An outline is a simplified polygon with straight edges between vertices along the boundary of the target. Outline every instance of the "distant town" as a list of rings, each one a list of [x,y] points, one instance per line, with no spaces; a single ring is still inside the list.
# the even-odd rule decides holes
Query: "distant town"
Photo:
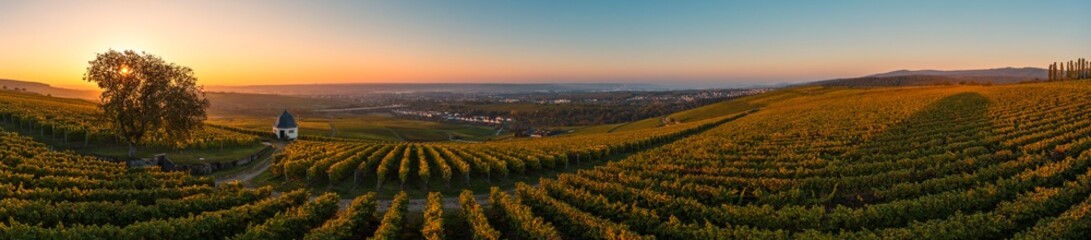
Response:
[[[531,129],[562,125],[578,125],[582,123],[564,121],[564,119],[575,119],[574,115],[594,115],[610,110],[609,116],[615,116],[584,124],[598,124],[637,120],[661,115],[669,112],[647,111],[646,107],[668,108],[672,111],[683,110],[727,99],[763,93],[772,90],[763,88],[755,89],[720,89],[698,90],[594,92],[494,94],[413,93],[395,94],[384,94],[383,100],[376,100],[374,96],[355,98],[354,102],[365,102],[387,104],[396,104],[397,108],[390,109],[390,113],[400,117],[423,120],[475,124],[491,126],[506,125]],[[557,124],[549,124],[542,120],[545,114],[560,116],[556,118],[549,118]],[[624,115],[625,111],[616,111],[630,109],[631,114]],[[580,119],[595,119],[592,117],[581,117]]]
[[[397,109],[391,112],[397,115],[447,121],[452,121],[493,125],[498,125],[507,122],[511,122],[515,119],[496,116],[497,117],[489,116],[473,116],[463,115],[460,113],[447,112],[431,111],[421,111]]]

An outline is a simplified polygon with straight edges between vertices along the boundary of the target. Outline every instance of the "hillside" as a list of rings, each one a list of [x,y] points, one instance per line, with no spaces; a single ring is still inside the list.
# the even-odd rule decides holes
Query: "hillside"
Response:
[[[1021,68],[1014,68],[1008,67],[1006,68],[984,69],[970,70],[900,70],[884,73],[870,75],[865,77],[884,77],[907,76],[917,75],[930,76],[945,76],[954,77],[958,76],[987,77],[1003,77],[1024,78],[1031,79],[1035,78],[1044,79],[1047,77],[1047,69],[1029,67]]]
[[[16,88],[25,89],[25,91],[39,94],[65,98],[74,98],[90,100],[97,100],[98,96],[98,92],[89,90],[78,90],[55,87],[42,83],[4,79],[0,79],[0,85],[2,85],[4,90],[12,90]]]
[[[119,137],[113,130],[96,103],[84,100],[52,97],[31,93],[7,91],[0,91],[0,127],[6,131],[17,132],[39,141],[48,143],[52,149],[63,150],[72,150],[82,153],[121,159],[127,156],[127,147],[119,141]],[[196,131],[187,139],[176,141],[165,141],[161,135],[150,133],[148,143],[137,151],[138,157],[150,157],[156,154],[168,153],[173,161],[182,164],[189,164],[202,162],[221,162],[234,161],[264,149],[257,136],[244,134],[213,127],[207,127]]]
[[[951,85],[964,84],[1002,84],[1015,83],[1032,80],[1015,77],[988,77],[966,76],[938,76],[916,75],[909,75],[905,76],[877,77],[868,77],[828,80],[811,83],[807,85],[828,86],[857,87],[880,87],[903,86]]]
[[[287,109],[299,111],[307,111],[319,109],[353,106],[352,102],[345,100],[312,98],[265,94],[217,92],[207,92],[206,96],[212,104],[209,110],[211,117],[256,116],[266,116]],[[0,79],[0,85],[7,91],[30,93],[62,98],[75,98],[98,102],[99,92],[91,90],[78,90],[55,87],[44,83],[4,79]]]
[[[768,93],[749,96],[726,100],[686,110],[668,114],[664,117],[657,117],[622,123],[597,125],[574,129],[572,134],[579,135],[640,130],[644,130],[666,126],[673,124],[699,121],[746,112],[757,109],[769,103],[795,97],[820,93],[828,89],[812,87],[791,87]]]
[[[940,71],[936,70],[901,70],[885,73],[876,74],[862,77],[825,80],[805,84],[803,85],[830,86],[867,87],[894,86],[914,86],[937,85],[970,84],[1007,84],[1036,81],[1048,78],[1046,69],[1034,68],[998,68],[996,69]]]
[[[1091,233],[1091,145],[1091,80],[991,86],[940,86],[879,88],[797,87],[739,99],[673,116],[683,123],[648,130],[476,143],[403,144],[379,142],[299,141],[289,144],[264,177],[272,187],[247,188],[231,183],[216,186],[210,180],[150,169],[136,170],[69,152],[52,152],[42,144],[10,132],[0,133],[0,188],[6,219],[0,223],[0,239],[19,239],[29,236],[54,239],[112,238],[137,239],[167,236],[177,239],[338,239],[361,238],[417,239],[421,232],[459,240],[481,235],[487,238],[606,239],[735,239],[1083,239]]]
[[[832,90],[832,88],[822,88],[810,86],[786,88],[765,94],[761,94],[724,101],[670,114],[663,118],[651,118],[625,123],[601,125],[577,129],[574,134],[590,134],[610,132],[617,132],[652,129],[669,125],[668,122],[676,124],[699,121],[737,114],[758,109],[768,104],[803,96],[822,94]]]

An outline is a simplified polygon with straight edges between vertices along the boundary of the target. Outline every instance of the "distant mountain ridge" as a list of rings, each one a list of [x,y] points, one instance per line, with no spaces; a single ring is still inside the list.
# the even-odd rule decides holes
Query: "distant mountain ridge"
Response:
[[[864,77],[884,77],[907,76],[913,75],[932,76],[972,76],[976,77],[987,76],[1010,77],[1031,78],[1045,78],[1049,75],[1046,69],[1029,67],[1019,68],[1006,67],[1006,68],[985,69],[973,70],[900,70],[884,73],[869,75]]]
[[[844,78],[819,81],[808,83],[803,85],[838,86],[863,87],[898,86],[912,86],[958,84],[970,83],[975,84],[1007,84],[1032,81],[1044,79],[1049,75],[1046,69],[1029,67],[1021,68],[1014,68],[1008,67],[1004,68],[969,70],[900,70],[854,78]]]

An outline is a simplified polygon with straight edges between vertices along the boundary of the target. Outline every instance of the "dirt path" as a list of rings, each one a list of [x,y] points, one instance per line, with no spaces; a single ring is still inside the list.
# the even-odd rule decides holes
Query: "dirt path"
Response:
[[[410,199],[409,201],[408,210],[416,212],[419,211],[423,211],[426,203],[427,199]],[[459,197],[455,196],[456,197],[445,197],[442,199],[443,203],[443,207],[445,210],[450,209],[459,209]],[[378,205],[377,210],[381,212],[387,211],[393,200],[377,200]],[[489,194],[479,194],[474,196],[478,204],[487,204],[489,200]],[[342,209],[345,209],[352,201],[352,199],[343,199],[340,203]]]
[[[405,142],[405,139],[399,134],[395,131],[389,128],[385,128],[389,131],[398,139],[403,142]]]
[[[267,170],[271,165],[273,156],[284,148],[284,143],[275,142],[269,144],[275,149],[270,154],[270,155],[260,161],[255,165],[251,166],[247,169],[228,175],[217,178],[215,181],[217,185],[226,182],[234,181],[247,182]]]
[[[443,207],[445,210],[454,209],[460,209],[458,196],[446,196],[442,199],[443,203]],[[423,211],[427,201],[426,197],[421,199],[410,199],[409,201],[408,211]],[[388,207],[392,204],[393,200],[377,200],[378,205],[377,207],[377,211],[384,212],[390,208]],[[487,205],[489,202],[489,194],[477,194],[473,196],[479,205]],[[351,203],[354,200],[350,198],[343,198],[339,203],[341,209],[346,209]],[[514,195],[514,189],[507,190],[508,194]],[[311,196],[312,200],[318,197],[316,196]],[[531,186],[537,187],[539,185],[535,184]]]
[[[448,141],[456,142],[471,143],[481,143],[478,141],[472,141],[459,139],[455,139],[453,134],[450,133],[450,131],[442,131],[448,135]]]
[[[331,121],[328,123],[331,130],[331,136],[329,137],[336,137],[337,131],[337,130],[333,122]]]

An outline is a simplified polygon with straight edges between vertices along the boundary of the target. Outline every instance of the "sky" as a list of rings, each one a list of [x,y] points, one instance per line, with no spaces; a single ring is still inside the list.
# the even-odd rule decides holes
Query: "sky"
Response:
[[[609,1],[553,0],[549,1],[421,0],[387,1],[168,1],[0,1],[0,78],[36,81],[65,87],[88,88],[93,85],[81,79],[89,60],[110,49],[143,51],[195,70],[201,85],[241,85],[380,82],[384,83],[481,82],[512,83],[645,83],[714,86],[792,82],[859,76],[902,69],[973,69],[1007,67],[1043,67],[1054,61],[1069,60],[1091,54],[1091,1],[930,1],[645,1],[641,0]]]

